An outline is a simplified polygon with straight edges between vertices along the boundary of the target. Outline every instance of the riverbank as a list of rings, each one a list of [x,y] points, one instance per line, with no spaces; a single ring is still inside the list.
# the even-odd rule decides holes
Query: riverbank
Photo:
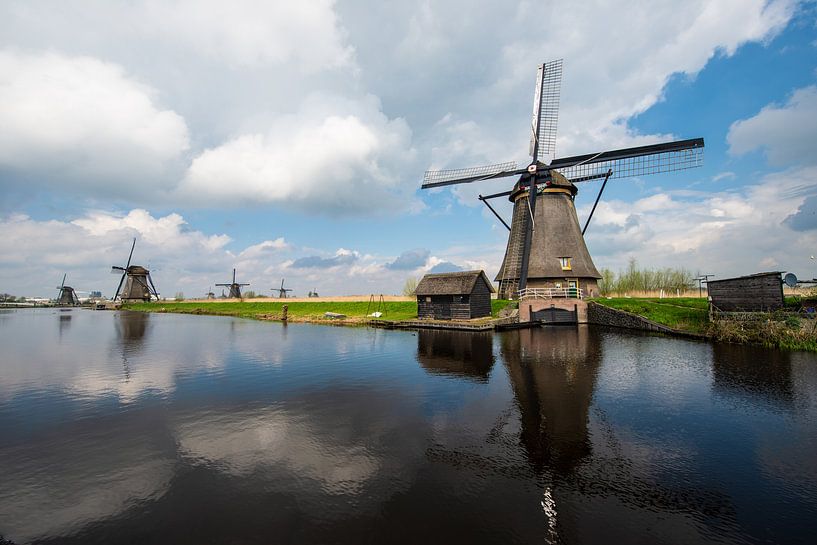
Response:
[[[817,320],[803,317],[797,313],[799,309],[795,306],[779,312],[757,313],[747,313],[741,316],[709,322],[708,303],[705,298],[650,298],[646,299],[624,298],[599,298],[593,300],[595,303],[641,316],[654,322],[682,332],[686,332],[720,341],[741,344],[754,344],[788,350],[801,350],[817,352]],[[787,304],[793,303],[787,300]]]
[[[351,300],[347,297],[340,300],[321,300],[317,301],[288,299],[284,300],[278,299],[258,301],[220,300],[146,303],[128,304],[124,308],[131,310],[146,312],[162,312],[232,316],[261,320],[281,321],[284,304],[287,308],[287,321],[292,322],[332,324],[339,325],[364,325],[372,320],[371,314],[375,312],[381,313],[377,320],[383,322],[399,322],[417,319],[417,304],[414,299],[398,298],[394,297],[381,303],[371,303],[367,300]],[[492,300],[492,316],[497,317],[500,311],[508,305],[510,301],[500,300]],[[330,312],[334,317],[325,314]]]
[[[800,318],[787,312],[775,313],[755,313],[752,319],[709,321],[708,304],[705,298],[629,298],[593,299],[595,303],[640,316],[683,334],[738,344],[754,344],[788,350],[803,350],[817,352],[817,320]],[[332,325],[361,326],[372,322],[371,314],[377,311],[383,314],[375,319],[380,325],[387,321],[396,324],[417,320],[417,305],[414,299],[393,297],[379,305],[360,298],[344,297],[337,300],[282,299],[246,300],[215,300],[128,304],[125,308],[136,311],[231,316],[260,320],[281,321],[284,304],[288,307],[287,321],[294,323],[316,323]],[[498,317],[500,311],[513,302],[495,299],[492,303],[492,318]]]

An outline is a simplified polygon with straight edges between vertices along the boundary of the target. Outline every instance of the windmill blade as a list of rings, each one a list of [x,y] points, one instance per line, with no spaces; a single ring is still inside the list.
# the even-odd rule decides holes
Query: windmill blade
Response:
[[[549,166],[575,182],[605,177],[607,170],[613,170],[610,179],[623,178],[684,170],[701,166],[703,162],[704,138],[686,140],[608,151],[592,154],[555,159]]]
[[[159,300],[159,296],[158,292],[155,287],[155,286],[152,281],[152,277],[148,274],[147,278],[153,291],[153,295],[156,297],[157,301]]]
[[[130,266],[132,255],[135,247],[136,237],[134,237],[132,246],[127,263],[126,267],[124,268],[126,269]]]
[[[65,282],[67,275],[67,273],[65,273],[63,278],[60,289],[61,288],[65,286]]]
[[[531,126],[531,136],[529,152],[534,161],[541,161],[548,164],[553,158],[555,151],[556,130],[557,130],[563,59],[558,59],[541,65],[538,67]]]
[[[117,266],[112,266],[111,269],[111,274],[119,274],[126,271],[127,270],[123,267]]]
[[[114,296],[112,300],[115,301],[118,296],[119,296],[121,288],[127,274],[126,272],[123,272],[118,286]]]
[[[236,269],[234,268],[233,270],[232,283],[235,284],[236,282]]]
[[[458,169],[429,171],[425,172],[421,189],[427,189],[464,183],[468,183],[496,178],[519,175],[525,173],[526,169],[517,169],[517,163],[514,161],[478,167]]]

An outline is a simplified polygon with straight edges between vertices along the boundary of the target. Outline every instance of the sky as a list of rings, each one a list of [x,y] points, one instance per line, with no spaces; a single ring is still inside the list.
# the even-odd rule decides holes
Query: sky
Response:
[[[482,269],[493,278],[502,260],[508,232],[475,196],[509,189],[512,178],[430,191],[419,190],[424,171],[513,161],[526,165],[536,66],[551,59],[565,59],[555,156],[559,157],[677,139],[705,138],[704,166],[693,170],[610,181],[585,238],[597,267],[619,271],[634,257],[643,268],[681,267],[722,278],[771,270],[791,271],[801,278],[817,278],[817,6],[791,0],[590,1],[420,2],[205,0],[9,1],[0,5],[0,291],[25,296],[54,296],[64,273],[74,288],[112,296],[119,279],[109,274],[111,265],[125,265],[133,238],[138,238],[132,263],[148,267],[162,296],[198,297],[236,273],[255,293],[272,294],[283,278],[299,297],[314,289],[322,295],[400,293],[407,278],[435,271]],[[583,183],[575,202],[581,224],[586,219],[601,183]],[[510,217],[511,203],[494,200],[500,214]]]

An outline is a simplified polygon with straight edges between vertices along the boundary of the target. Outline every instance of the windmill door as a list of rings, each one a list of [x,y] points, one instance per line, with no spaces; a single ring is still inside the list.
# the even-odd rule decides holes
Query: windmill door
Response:
[[[579,285],[577,279],[567,279],[568,287],[568,296],[572,298],[578,298],[578,289]]]

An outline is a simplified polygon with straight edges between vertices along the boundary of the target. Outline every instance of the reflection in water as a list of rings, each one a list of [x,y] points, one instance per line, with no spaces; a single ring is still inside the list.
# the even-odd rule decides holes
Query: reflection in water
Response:
[[[493,344],[493,337],[491,333],[481,332],[453,331],[427,329],[417,331],[417,359],[421,366],[430,373],[446,375],[482,382],[487,382],[494,363]]]
[[[501,353],[509,374],[521,417],[521,440],[532,465],[538,473],[545,467],[566,474],[591,452],[588,436],[588,416],[601,358],[601,345],[594,330],[584,327],[552,327],[544,330],[524,329],[502,336]]]
[[[59,339],[62,340],[63,333],[70,327],[72,317],[70,313],[60,313],[58,318],[59,330]]]
[[[790,409],[794,400],[792,375],[791,353],[783,351],[752,346],[718,343],[713,346],[713,386],[715,391],[728,395],[748,396],[759,402],[780,409]]]
[[[791,369],[747,371],[740,360],[762,359],[765,365],[787,367],[777,354],[590,328],[548,328],[493,334],[454,332],[411,332],[264,323],[223,317],[73,311],[65,343],[58,343],[53,311],[23,311],[0,323],[0,463],[0,532],[19,543],[334,543],[611,543],[618,542],[731,543],[808,541],[817,531],[817,468],[811,455],[817,447],[817,358],[811,354],[792,355]],[[741,394],[740,404],[722,402],[724,392]],[[118,362],[125,355],[125,379]]]

